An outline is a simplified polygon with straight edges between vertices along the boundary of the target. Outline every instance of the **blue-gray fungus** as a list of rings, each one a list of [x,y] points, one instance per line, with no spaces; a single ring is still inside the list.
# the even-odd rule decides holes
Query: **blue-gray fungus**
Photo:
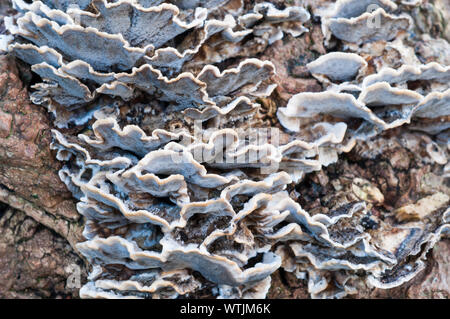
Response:
[[[17,14],[4,20],[9,34],[2,36],[0,46],[27,63],[42,81],[33,85],[30,100],[51,112],[54,124],[52,149],[64,164],[58,174],[78,202],[77,211],[85,217],[84,240],[76,248],[93,266],[87,283],[79,290],[82,298],[175,298],[181,295],[192,297],[205,289],[218,298],[265,298],[271,285],[271,275],[281,268],[306,282],[312,298],[342,298],[364,287],[392,288],[407,282],[424,269],[427,252],[450,230],[450,192],[444,180],[449,177],[450,69],[444,57],[432,62],[419,60],[406,44],[417,22],[417,7],[421,1],[305,1],[305,6],[285,4],[282,8],[267,2],[248,3],[240,0],[137,0],[33,1],[13,0]],[[415,202],[389,210],[383,190],[373,181],[358,177],[343,183],[338,179],[330,181],[336,193],[323,195],[329,206],[325,211],[308,211],[302,208],[302,183],[306,177],[339,162],[339,157],[355,148],[367,158],[374,158],[397,142],[443,171],[442,176],[434,175]],[[272,80],[277,71],[272,61],[257,59],[265,49],[284,37],[300,37],[307,33],[312,13],[321,18],[325,46],[331,48],[340,42],[342,52],[327,53],[306,64],[307,71],[322,84],[323,92],[302,92],[293,96],[286,105],[277,105],[276,128],[261,114],[261,101],[273,94],[276,85]],[[402,141],[373,140],[384,132],[402,127]],[[73,126],[85,127],[79,135],[71,134]],[[394,53],[400,58],[394,62],[387,57]]]

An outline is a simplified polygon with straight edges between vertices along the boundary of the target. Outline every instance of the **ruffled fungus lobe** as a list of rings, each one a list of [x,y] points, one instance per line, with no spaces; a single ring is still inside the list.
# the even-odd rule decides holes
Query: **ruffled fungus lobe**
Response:
[[[388,13],[398,9],[398,5],[392,1],[388,0],[366,0],[362,1],[356,0],[340,0],[335,2],[335,5],[325,10],[321,15],[324,20],[322,27],[326,38],[329,39],[333,35],[337,38],[350,43],[356,43],[358,44],[383,40],[390,41],[396,38],[397,34],[407,31],[411,25],[411,18],[406,15],[393,15]]]
[[[10,52],[30,65],[43,81],[33,86],[32,102],[43,105],[54,114],[53,148],[64,165],[58,174],[78,201],[77,210],[87,219],[83,235],[88,239],[76,246],[93,267],[88,283],[81,288],[80,295],[86,298],[175,298],[182,294],[192,298],[203,289],[219,298],[264,298],[269,290],[271,274],[281,267],[308,281],[308,290],[312,297],[340,297],[355,293],[359,284],[388,288],[402,284],[423,269],[425,254],[449,229],[448,195],[444,191],[395,210],[395,221],[382,218],[372,212],[386,204],[384,193],[374,181],[356,176],[342,185],[340,178],[332,184],[338,191],[326,197],[327,207],[322,211],[302,208],[302,183],[308,175],[338,161],[338,156],[383,131],[408,124],[411,129],[444,134],[449,127],[449,68],[435,62],[394,68],[385,65],[375,72],[367,56],[358,52],[336,52],[327,54],[308,64],[306,69],[324,85],[325,91],[319,93],[303,92],[293,97],[286,106],[278,108],[278,118],[285,131],[267,125],[258,104],[276,88],[270,80],[276,71],[273,63],[254,58],[269,45],[287,35],[296,37],[308,31],[303,25],[311,16],[304,8],[293,6],[280,9],[269,3],[257,3],[254,7],[224,0],[168,1],[123,0],[110,2],[103,0],[82,1],[74,8],[74,1],[34,1],[30,4],[20,0],[13,0],[18,13],[7,27],[17,41],[9,46]],[[337,1],[332,14],[323,14],[323,27],[339,39],[360,44],[390,40],[410,26],[410,19],[390,14],[398,8],[392,1],[349,1]],[[414,135],[403,145],[413,152],[425,142],[429,161],[445,165],[449,149]],[[373,14],[387,21],[381,30],[353,33],[353,28]],[[378,4],[381,8],[372,13],[364,13],[368,4]],[[370,148],[361,150],[364,158],[374,157]],[[431,85],[419,88],[410,83],[426,81]],[[75,135],[74,125],[82,126]]]
[[[322,56],[307,65],[308,70],[313,74],[325,75],[330,78],[330,80],[334,82],[339,81],[349,81],[355,78],[358,73],[363,67],[367,67],[367,62],[357,54],[349,53],[338,52],[334,52]]]

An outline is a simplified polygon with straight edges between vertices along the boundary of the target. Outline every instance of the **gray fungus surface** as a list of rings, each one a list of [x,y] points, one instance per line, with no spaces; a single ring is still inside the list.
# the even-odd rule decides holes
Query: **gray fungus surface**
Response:
[[[311,298],[341,298],[356,293],[361,287],[392,288],[406,283],[424,269],[427,252],[450,231],[449,151],[450,101],[449,30],[436,15],[421,16],[420,6],[449,15],[445,1],[372,1],[368,0],[252,2],[240,0],[82,0],[51,0],[33,1],[13,0],[16,15],[5,18],[6,33],[0,36],[0,48],[28,64],[38,79],[31,87],[30,100],[51,112],[54,125],[52,149],[64,164],[58,175],[77,200],[77,209],[86,221],[83,234],[86,240],[75,246],[93,267],[87,282],[80,290],[81,298],[160,298],[195,297],[198,292],[207,290],[216,298],[265,298],[271,285],[271,275],[280,268],[295,275],[298,280],[306,280]],[[306,209],[302,192],[307,177],[339,163],[339,157],[357,148],[363,158],[374,160],[395,143],[416,154],[416,161],[431,167],[412,200],[399,207],[386,205],[385,192],[375,181],[357,177],[336,176],[331,191],[317,199],[326,209]],[[272,61],[259,59],[266,48],[287,38],[304,36],[313,22],[320,24],[327,53],[305,64],[306,71],[321,84],[322,92],[297,92],[285,105],[278,103],[272,124],[261,111],[263,101],[276,94],[273,77],[278,73]],[[402,136],[378,139],[396,129]],[[435,38],[429,36],[436,27],[441,28]],[[73,127],[83,127],[74,133]]]

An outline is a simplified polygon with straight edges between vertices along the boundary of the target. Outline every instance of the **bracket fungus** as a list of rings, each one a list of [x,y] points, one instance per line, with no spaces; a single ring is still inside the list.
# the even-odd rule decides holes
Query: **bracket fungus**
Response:
[[[59,176],[78,201],[77,210],[85,218],[84,241],[76,246],[93,268],[88,281],[80,290],[80,296],[86,298],[175,298],[181,295],[192,297],[204,289],[218,298],[265,298],[269,290],[271,274],[282,268],[308,281],[308,292],[314,298],[338,298],[358,292],[358,285],[385,288],[398,286],[414,277],[423,267],[427,251],[449,230],[449,192],[443,190],[388,212],[384,191],[374,181],[356,176],[345,183],[337,177],[335,191],[320,198],[304,197],[301,191],[303,180],[339,163],[339,156],[360,145],[368,145],[384,131],[405,126],[411,137],[402,142],[411,152],[425,143],[427,162],[442,166],[448,163],[448,130],[450,126],[450,68],[437,62],[410,64],[397,68],[380,62],[377,69],[367,51],[373,43],[382,42],[385,51],[397,35],[408,30],[414,22],[400,8],[412,6],[387,0],[373,1],[341,0],[321,11],[322,27],[329,43],[332,35],[344,43],[342,51],[325,54],[306,64],[306,69],[323,85],[323,92],[301,92],[291,98],[285,107],[278,105],[277,116],[280,126],[272,127],[261,112],[262,102],[276,89],[271,77],[277,72],[272,62],[258,58],[268,46],[280,39],[298,37],[310,31],[305,27],[312,15],[301,6],[278,7],[271,3],[216,0],[180,1],[137,0],[33,1],[12,0],[18,14],[9,20],[8,52],[26,63],[40,77],[30,98],[53,113],[54,123],[52,148],[63,163]],[[327,208],[319,212],[304,201],[327,202]],[[382,28],[366,28],[367,20],[381,18]],[[358,151],[364,159],[374,156],[369,147]],[[370,14],[365,11],[371,3],[381,7]],[[442,139],[421,139],[423,132]],[[379,214],[381,207],[386,210],[386,219]],[[393,145],[380,142],[379,149]]]

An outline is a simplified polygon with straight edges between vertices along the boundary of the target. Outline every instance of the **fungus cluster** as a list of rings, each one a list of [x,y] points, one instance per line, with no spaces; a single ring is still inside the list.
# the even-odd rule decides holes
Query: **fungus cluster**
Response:
[[[357,178],[339,188],[326,211],[308,212],[299,203],[296,187],[309,174],[338,162],[339,155],[387,130],[402,126],[436,135],[439,142],[427,141],[429,162],[446,165],[448,156],[450,68],[437,62],[411,64],[396,68],[382,63],[376,70],[364,50],[381,41],[385,50],[401,43],[388,42],[412,27],[413,19],[401,9],[413,5],[388,1],[340,1],[321,10],[322,28],[329,44],[338,40],[348,42],[346,52],[330,52],[307,65],[308,71],[322,83],[325,91],[318,93],[303,92],[293,96],[286,106],[279,105],[277,115],[283,130],[273,127],[261,111],[260,100],[271,95],[275,87],[271,79],[276,71],[273,63],[255,58],[274,42],[285,37],[298,37],[309,30],[304,26],[312,15],[302,6],[279,7],[267,2],[252,4],[239,0],[138,0],[32,1],[12,0],[18,14],[5,20],[8,32],[9,52],[28,64],[42,81],[33,85],[32,101],[45,107],[53,114],[55,127],[52,147],[64,165],[58,174],[78,201],[77,211],[85,217],[84,241],[76,246],[93,267],[88,282],[79,290],[82,298],[175,298],[181,295],[191,297],[205,290],[219,298],[265,298],[271,284],[271,274],[281,267],[308,281],[308,290],[312,297],[342,297],[356,292],[360,284],[383,288],[395,287],[409,280],[424,268],[425,253],[450,229],[449,189],[438,191],[396,211],[395,218],[386,219],[373,215],[371,209],[384,201],[383,193],[368,180]],[[413,133],[406,146],[412,150],[424,143]],[[365,28],[370,19],[381,22],[382,28]],[[379,5],[379,9],[366,14],[368,5]]]

